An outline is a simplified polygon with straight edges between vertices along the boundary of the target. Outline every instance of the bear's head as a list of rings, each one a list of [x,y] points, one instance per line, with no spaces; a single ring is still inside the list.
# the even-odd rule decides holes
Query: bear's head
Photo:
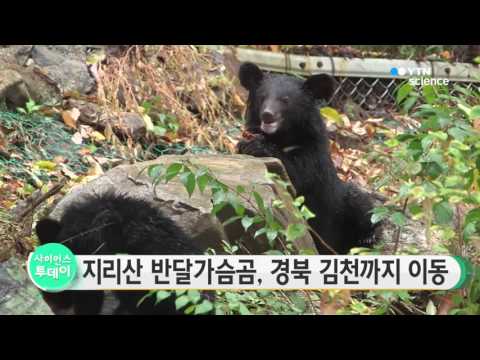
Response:
[[[239,81],[249,91],[250,123],[256,126],[267,136],[295,131],[300,128],[307,129],[314,115],[316,120],[319,113],[315,106],[316,100],[329,100],[335,89],[335,82],[331,76],[324,74],[313,75],[303,80],[291,76],[279,75],[264,75],[258,66],[252,63],[246,62],[241,65],[239,71]]]

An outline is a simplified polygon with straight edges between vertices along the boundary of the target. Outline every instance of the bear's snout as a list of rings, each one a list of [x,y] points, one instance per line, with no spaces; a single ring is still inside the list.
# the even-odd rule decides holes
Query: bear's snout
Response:
[[[261,120],[266,124],[270,124],[275,122],[276,120],[273,111],[270,110],[270,109],[266,109],[262,112],[261,116]]]

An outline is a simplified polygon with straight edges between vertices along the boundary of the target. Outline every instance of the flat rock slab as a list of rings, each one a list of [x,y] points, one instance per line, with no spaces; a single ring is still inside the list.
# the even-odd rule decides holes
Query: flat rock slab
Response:
[[[283,191],[265,177],[266,171],[276,173],[288,182],[288,176],[279,160],[271,158],[256,158],[244,155],[165,155],[155,160],[131,165],[121,165],[109,171],[102,176],[84,185],[76,187],[60,201],[50,215],[51,218],[60,219],[63,211],[70,203],[78,201],[87,195],[100,195],[105,192],[114,190],[131,197],[146,200],[153,206],[158,208],[171,218],[191,236],[200,248],[204,249],[213,248],[219,253],[223,252],[222,240],[232,243],[241,243],[241,248],[248,253],[259,254],[269,250],[267,239],[263,235],[254,239],[253,235],[259,227],[252,226],[246,234],[239,221],[223,226],[223,222],[235,215],[233,209],[227,206],[215,216],[211,215],[212,205],[210,190],[202,194],[196,189],[191,198],[179,180],[175,178],[166,184],[160,184],[154,189],[152,185],[152,179],[143,170],[153,164],[166,164],[187,160],[198,166],[206,166],[222,182],[234,189],[239,185],[244,186],[248,195],[254,188],[263,198],[266,204],[270,204]],[[312,250],[315,254],[315,245],[309,233],[295,241],[296,248]],[[279,221],[284,225],[298,221],[289,210],[282,209],[278,217]],[[246,213],[252,216],[256,213],[251,205],[245,202]],[[284,203],[292,202],[291,194],[287,194]]]

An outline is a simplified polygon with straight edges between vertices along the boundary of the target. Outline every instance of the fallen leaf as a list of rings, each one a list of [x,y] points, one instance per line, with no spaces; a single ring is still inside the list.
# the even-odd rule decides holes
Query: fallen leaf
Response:
[[[106,137],[101,133],[97,131],[95,131],[90,134],[90,136],[91,138],[98,142],[101,142],[106,140]]]
[[[69,169],[64,163],[60,164],[61,172],[67,177],[73,180],[76,180],[78,177],[74,172]]]
[[[81,145],[83,141],[83,137],[80,132],[76,132],[72,137],[71,139],[74,144]]]
[[[34,167],[45,170],[51,171],[55,170],[55,169],[57,165],[55,162],[45,160],[41,160],[34,163]]]
[[[368,137],[372,138],[374,136],[376,132],[376,127],[371,124],[366,124],[365,126],[366,132],[367,130]]]
[[[238,94],[234,94],[234,96],[232,98],[235,106],[243,108],[245,105],[245,103]]]
[[[354,123],[352,127],[352,132],[356,134],[357,135],[362,136],[367,134],[367,133],[366,129],[362,126],[362,122],[358,121]]]
[[[62,117],[65,124],[70,127],[74,129],[78,128],[77,127],[77,122],[80,115],[80,110],[77,108],[73,108],[73,109],[65,111],[62,112]]]
[[[320,111],[321,114],[323,118],[324,118],[328,121],[330,121],[341,127],[345,125],[343,117],[334,109],[330,107],[323,107]]]
[[[437,314],[437,310],[434,304],[430,299],[429,301],[426,308],[426,313],[429,315],[435,315]]]
[[[94,131],[90,126],[86,125],[80,125],[79,130],[80,133],[84,139],[89,139]]]
[[[90,148],[86,147],[82,148],[78,151],[79,154],[84,156],[87,155],[91,154],[92,152]]]

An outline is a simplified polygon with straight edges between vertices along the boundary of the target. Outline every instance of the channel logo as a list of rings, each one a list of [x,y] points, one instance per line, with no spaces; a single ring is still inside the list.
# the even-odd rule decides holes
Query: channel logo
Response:
[[[445,85],[445,86],[449,84],[449,79],[445,78],[433,78],[431,69],[427,68],[415,68],[395,67],[391,67],[390,74],[395,77],[403,77],[408,75],[409,79],[409,83],[413,86],[436,85]]]

